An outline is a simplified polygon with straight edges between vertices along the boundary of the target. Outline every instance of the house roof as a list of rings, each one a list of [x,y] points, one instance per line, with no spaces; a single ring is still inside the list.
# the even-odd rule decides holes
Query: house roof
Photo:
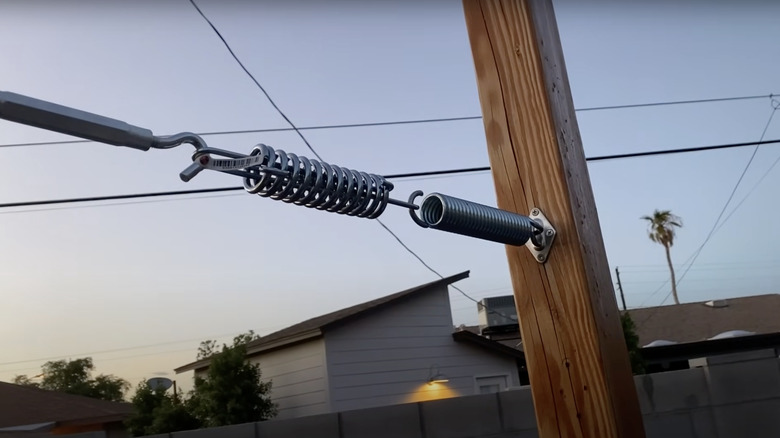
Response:
[[[343,323],[354,317],[361,316],[370,311],[374,311],[408,297],[433,290],[440,286],[450,284],[468,277],[469,270],[458,274],[379,298],[313,318],[259,338],[247,344],[247,354],[251,355],[274,348],[280,347],[315,337],[320,336],[324,330],[331,326]],[[177,373],[200,369],[207,367],[210,359],[206,358],[175,369]]]
[[[524,352],[517,348],[498,341],[487,338],[466,328],[453,332],[453,339],[459,342],[465,342],[474,344],[492,351],[510,356],[524,361],[525,357]],[[517,345],[517,340],[513,342]]]
[[[691,359],[715,356],[725,354],[762,350],[774,350],[780,347],[780,333],[769,333],[740,337],[719,339],[658,346],[641,349],[641,355],[648,362],[686,361]]]
[[[55,391],[44,390],[33,387],[0,382],[0,430],[8,428],[14,428],[18,430],[22,426],[37,426],[31,429],[38,429],[68,424],[87,424],[104,423],[125,420],[133,411],[133,406],[128,403],[106,401],[87,397],[73,395]]]
[[[771,294],[736,298],[711,302],[698,302],[628,310],[635,324],[640,346],[659,340],[671,341],[680,343],[702,341],[728,331],[742,330],[759,334],[780,332],[780,294]]]
[[[780,333],[780,294],[732,298],[726,300],[706,301],[628,310],[635,324],[641,347],[654,341],[663,340],[678,343],[688,343],[704,341],[730,331],[743,331],[757,334]],[[519,333],[491,334],[490,339],[506,346],[523,350],[518,343]],[[461,329],[476,334],[480,333],[479,326],[462,326]],[[718,345],[731,345],[731,343],[718,343]]]

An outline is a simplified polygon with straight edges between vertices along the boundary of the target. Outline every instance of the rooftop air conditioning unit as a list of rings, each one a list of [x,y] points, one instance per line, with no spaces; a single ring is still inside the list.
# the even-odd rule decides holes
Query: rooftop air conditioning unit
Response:
[[[513,295],[485,298],[479,301],[478,305],[478,312],[479,326],[481,334],[496,333],[514,331],[518,329],[518,320],[514,297]]]

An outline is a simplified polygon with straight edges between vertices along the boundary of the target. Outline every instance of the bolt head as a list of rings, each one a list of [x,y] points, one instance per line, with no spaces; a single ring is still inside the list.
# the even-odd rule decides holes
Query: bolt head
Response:
[[[203,157],[202,155],[199,159],[200,164],[204,165],[208,164],[209,160],[209,156],[205,155]]]
[[[553,236],[554,232],[552,229],[549,229],[545,231],[545,235],[548,236]]]
[[[540,262],[545,260],[545,256],[541,254],[540,253],[537,257],[537,260],[541,261]]]
[[[536,208],[535,208],[531,210],[531,215],[536,216],[538,216],[540,214],[540,210]]]

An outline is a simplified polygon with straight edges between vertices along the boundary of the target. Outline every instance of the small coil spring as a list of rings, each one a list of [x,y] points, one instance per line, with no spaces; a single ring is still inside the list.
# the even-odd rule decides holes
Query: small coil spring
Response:
[[[421,226],[505,244],[521,246],[540,233],[543,227],[538,223],[528,217],[476,203],[437,193],[430,193],[421,201],[419,217],[410,211],[413,219]],[[412,194],[409,202],[413,202],[415,198],[423,193],[418,191]]]
[[[251,175],[244,178],[244,187],[247,192],[260,196],[330,212],[371,219],[378,218],[386,208],[393,185],[381,176],[344,168],[316,160],[274,149],[264,144],[257,144],[249,156],[261,156],[259,167],[252,167],[245,169]],[[283,171],[289,176],[282,176],[263,170],[267,167]]]

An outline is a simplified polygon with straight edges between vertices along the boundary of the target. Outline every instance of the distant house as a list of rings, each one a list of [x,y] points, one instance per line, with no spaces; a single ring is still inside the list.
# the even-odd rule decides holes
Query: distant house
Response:
[[[754,296],[742,297],[655,307],[632,309],[628,311],[635,323],[641,347],[656,344],[695,342],[742,335],[775,333],[780,332],[780,294],[769,294]]]
[[[282,419],[324,413],[504,390],[520,385],[520,367],[524,365],[522,353],[478,336],[454,333],[447,285],[469,276],[467,271],[460,274],[310,319],[255,340],[248,345],[248,359],[260,365],[264,379],[272,380],[272,399],[278,406],[278,418]],[[209,365],[209,358],[176,368],[177,373],[194,370],[196,374],[204,373]]]
[[[771,349],[780,352],[780,295],[776,294],[770,294],[691,303],[627,310],[635,323],[643,356],[649,364],[648,372],[654,372],[690,368],[702,358],[726,354]]]
[[[780,294],[770,294],[673,305],[632,309],[627,311],[631,316],[636,328],[642,355],[650,373],[688,368],[702,363],[700,359],[726,354],[772,349],[780,352]],[[516,317],[513,295],[485,298],[477,307],[481,322],[479,326],[463,326],[460,330],[480,335],[505,346],[522,350],[522,342]],[[486,310],[485,305],[501,311],[498,316]]]
[[[132,405],[128,403],[113,402],[8,383],[0,382],[0,438],[33,437],[84,433],[95,438],[124,438],[128,435],[122,423],[133,413]]]

